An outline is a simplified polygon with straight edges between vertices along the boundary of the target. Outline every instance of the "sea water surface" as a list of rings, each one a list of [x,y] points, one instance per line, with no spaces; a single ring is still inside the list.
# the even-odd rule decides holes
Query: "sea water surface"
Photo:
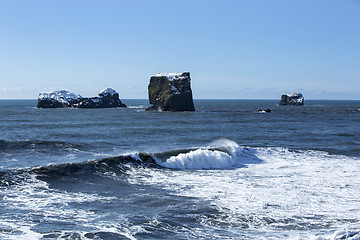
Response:
[[[354,239],[360,239],[360,101],[331,101],[307,100],[304,106],[277,106],[278,100],[195,100],[196,112],[145,112],[148,100],[122,100],[129,108],[103,109],[36,109],[36,100],[0,100],[0,239]],[[258,109],[269,109],[272,113],[259,113]]]

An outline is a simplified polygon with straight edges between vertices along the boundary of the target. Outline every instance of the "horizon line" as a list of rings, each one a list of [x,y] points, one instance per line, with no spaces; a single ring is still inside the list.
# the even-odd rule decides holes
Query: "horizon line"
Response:
[[[281,99],[267,98],[195,98],[192,100],[265,100],[278,101]],[[360,101],[360,99],[322,99],[318,98],[320,99],[305,99],[305,101],[312,101],[316,100],[321,101]],[[0,98],[0,101],[5,100],[39,100],[36,98]],[[119,100],[148,100],[150,99],[144,98],[122,98]]]

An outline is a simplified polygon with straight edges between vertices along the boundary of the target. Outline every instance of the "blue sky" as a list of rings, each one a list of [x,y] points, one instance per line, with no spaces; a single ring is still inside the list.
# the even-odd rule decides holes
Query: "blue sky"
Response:
[[[122,98],[147,98],[147,87],[151,75],[161,72],[177,72],[190,71],[194,98],[278,99],[283,92],[301,91],[307,99],[360,99],[360,0],[221,0],[217,1],[187,0],[178,1],[144,0],[104,0],[100,1],[83,0],[0,0],[0,99],[19,98],[37,98],[39,92],[65,89],[87,96],[94,96],[107,86],[116,89]]]

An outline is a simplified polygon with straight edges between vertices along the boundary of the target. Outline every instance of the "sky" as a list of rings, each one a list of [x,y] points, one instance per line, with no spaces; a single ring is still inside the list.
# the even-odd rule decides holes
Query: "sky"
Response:
[[[195,99],[279,99],[282,93],[301,92],[306,99],[360,99],[360,0],[203,0],[97,0],[0,0],[0,99],[36,99],[39,93],[65,89],[86,97],[95,96],[104,88],[111,87],[120,93],[120,99],[146,99],[150,76],[158,73],[190,71],[191,75],[191,85]]]

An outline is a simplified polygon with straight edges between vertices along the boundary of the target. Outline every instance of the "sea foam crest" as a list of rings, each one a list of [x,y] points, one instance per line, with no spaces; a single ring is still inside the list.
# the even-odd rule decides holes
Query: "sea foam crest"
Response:
[[[223,152],[210,150],[206,149],[199,149],[186,153],[182,153],[176,156],[172,156],[165,162],[160,165],[170,168],[187,169],[218,169],[227,168],[233,166],[235,162],[234,158],[228,154]]]
[[[251,159],[252,153],[249,154],[249,149],[238,146],[235,142],[225,139],[219,140],[212,143],[207,147],[195,149],[185,153],[181,153],[177,155],[173,156],[162,162],[158,161],[157,163],[162,166],[169,168],[184,169],[227,169],[235,167],[240,166],[244,163]],[[242,161],[244,156],[246,161]]]

